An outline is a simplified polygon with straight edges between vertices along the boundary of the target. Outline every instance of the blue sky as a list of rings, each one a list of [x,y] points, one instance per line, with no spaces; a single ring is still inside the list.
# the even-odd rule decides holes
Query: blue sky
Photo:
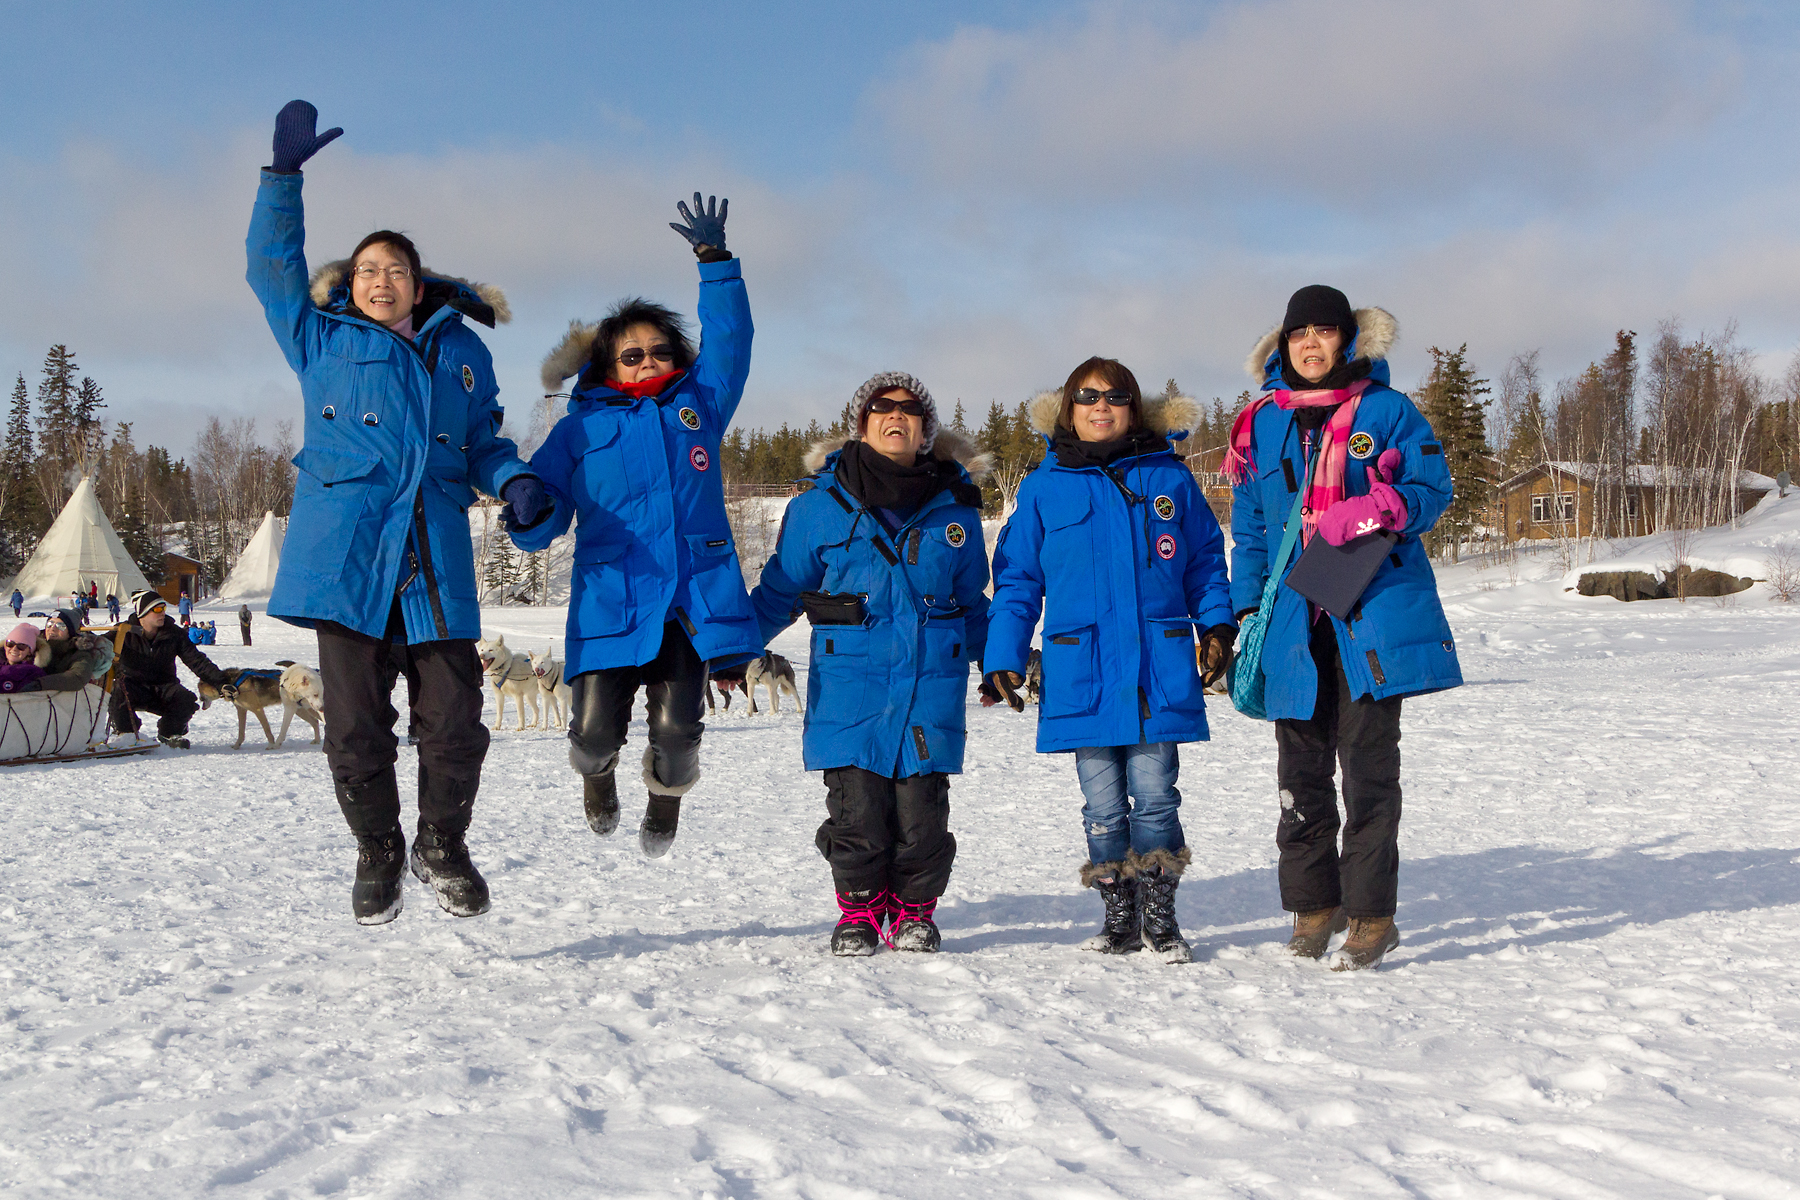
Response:
[[[412,231],[435,268],[500,284],[513,300],[516,322],[488,338],[514,416],[537,399],[536,365],[571,317],[593,318],[618,296],[639,292],[693,311],[692,259],[665,221],[696,188],[732,197],[731,247],[743,258],[759,332],[741,423],[826,418],[874,370],[910,369],[949,404],[1015,403],[1094,352],[1121,357],[1151,389],[1170,376],[1199,396],[1237,394],[1244,354],[1298,285],[1326,281],[1399,317],[1396,382],[1417,381],[1429,346],[1468,343],[1478,368],[1495,375],[1513,352],[1538,348],[1552,381],[1604,353],[1617,327],[1648,332],[1669,316],[1715,331],[1730,321],[1777,373],[1800,341],[1796,20],[1783,5],[1281,0],[1256,4],[408,4],[7,6],[0,10],[0,335],[0,372],[33,378],[49,343],[66,341],[142,437],[183,451],[203,416],[292,417],[299,394],[242,279],[242,235],[276,110],[300,96],[348,132],[306,168],[312,259],[341,256],[364,231],[386,224]]]

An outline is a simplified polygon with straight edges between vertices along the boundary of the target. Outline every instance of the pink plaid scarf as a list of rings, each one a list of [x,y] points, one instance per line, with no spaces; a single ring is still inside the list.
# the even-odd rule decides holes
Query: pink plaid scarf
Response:
[[[1302,545],[1309,542],[1316,529],[1319,516],[1344,497],[1347,447],[1360,399],[1371,381],[1365,378],[1343,389],[1296,391],[1277,389],[1257,397],[1235,418],[1222,470],[1234,485],[1242,482],[1255,469],[1252,453],[1254,415],[1271,399],[1283,410],[1339,405],[1323,429],[1323,444],[1302,511]]]

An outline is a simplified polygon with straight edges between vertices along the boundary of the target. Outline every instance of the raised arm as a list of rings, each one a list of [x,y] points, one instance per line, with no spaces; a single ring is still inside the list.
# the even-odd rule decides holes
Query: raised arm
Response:
[[[309,323],[317,318],[309,293],[309,277],[304,254],[304,223],[301,167],[308,158],[344,132],[340,127],[316,134],[317,111],[311,104],[296,99],[285,106],[277,116],[271,165],[263,169],[247,240],[247,281],[264,307],[267,321],[293,370],[304,371],[309,359]]]
[[[750,366],[753,326],[739,261],[726,249],[725,225],[729,202],[715,197],[705,204],[697,191],[692,212],[683,201],[677,205],[685,224],[669,223],[691,245],[700,263],[699,308],[701,339],[695,370],[697,379],[706,386],[702,393],[712,395],[718,429],[727,427],[741,399]]]

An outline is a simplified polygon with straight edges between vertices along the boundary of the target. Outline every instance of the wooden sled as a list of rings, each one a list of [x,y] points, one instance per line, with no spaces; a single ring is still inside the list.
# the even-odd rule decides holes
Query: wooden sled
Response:
[[[117,748],[106,746],[109,703],[114,671],[109,670],[104,678],[77,691],[12,693],[0,697],[0,766],[53,762],[72,762],[142,753],[156,748],[154,743]],[[115,658],[123,643],[126,627],[122,624],[107,632],[113,635]]]

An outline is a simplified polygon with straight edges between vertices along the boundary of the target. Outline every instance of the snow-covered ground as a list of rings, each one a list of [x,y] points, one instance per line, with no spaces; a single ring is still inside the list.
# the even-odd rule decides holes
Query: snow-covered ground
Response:
[[[1032,753],[1032,720],[972,706],[969,770],[952,788],[959,849],[939,955],[832,959],[830,877],[812,845],[824,789],[799,769],[799,718],[721,713],[708,724],[704,774],[669,859],[643,860],[632,835],[642,798],[627,789],[627,825],[610,840],[588,832],[559,734],[496,734],[471,843],[496,899],[491,915],[459,922],[414,889],[399,922],[365,930],[347,914],[353,855],[316,746],[230,750],[236,720],[217,708],[197,718],[192,752],[0,773],[0,1192],[21,1196],[520,1197],[1360,1196],[1777,1197],[1800,1195],[1800,733],[1800,606],[1771,603],[1764,585],[1722,603],[1579,598],[1544,552],[1513,569],[1471,562],[1441,575],[1469,686],[1406,704],[1401,946],[1383,971],[1346,976],[1286,957],[1274,878],[1272,732],[1216,705],[1212,744],[1184,748],[1185,825],[1196,855],[1179,904],[1198,961],[1183,968],[1077,952],[1101,905],[1075,883],[1082,852],[1071,763]],[[259,617],[255,648],[213,647],[221,664],[312,658],[306,636]],[[488,623],[521,649],[560,636],[561,610],[491,609]],[[1800,530],[1800,496],[1763,515],[1765,535]],[[791,630],[776,646],[805,670],[805,637]]]

